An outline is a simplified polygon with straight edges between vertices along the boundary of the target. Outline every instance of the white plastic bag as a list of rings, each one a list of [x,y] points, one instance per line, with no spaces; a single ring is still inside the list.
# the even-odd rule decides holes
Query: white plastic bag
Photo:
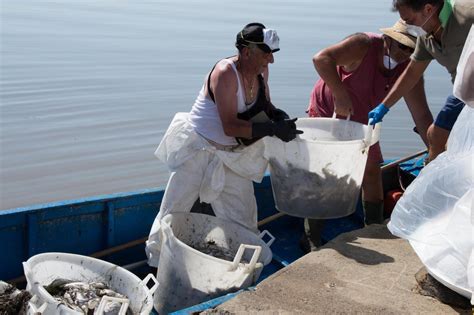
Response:
[[[443,153],[424,168],[417,178],[407,189],[402,197],[398,202],[392,214],[388,227],[392,234],[407,239],[435,245],[438,239],[436,236],[444,231],[454,210],[455,205],[472,186],[474,173],[473,168],[474,154],[465,155],[462,159]],[[424,229],[422,233],[419,231],[424,225],[429,223],[430,229]]]
[[[465,106],[458,118],[451,132],[448,142],[447,151],[441,154],[423,169],[421,173],[409,187],[394,209],[388,227],[392,234],[407,239],[431,275],[450,288],[467,297],[472,299],[474,286],[474,156],[474,108]]]
[[[474,108],[469,107],[465,106],[458,117],[458,118],[451,131],[451,135],[448,139],[447,144],[447,151],[450,155],[455,156],[464,154],[468,154],[474,152]]]
[[[474,107],[474,25],[472,25],[469,33],[466,39],[462,53],[460,57],[457,68],[457,73],[456,78],[454,83],[453,94],[458,98],[464,101],[468,106]]]
[[[417,230],[416,234],[421,235],[431,234],[431,242],[421,242],[414,240],[416,237],[410,239],[410,243],[430,273],[434,277],[449,288],[469,298],[472,298],[473,287],[472,283],[473,273],[473,267],[471,258],[473,254],[472,233],[473,222],[471,221],[472,205],[472,201],[474,197],[474,189],[470,189],[456,204],[450,214],[444,220],[446,224],[443,230],[436,235],[432,234],[431,229],[435,225],[434,221],[428,221]]]

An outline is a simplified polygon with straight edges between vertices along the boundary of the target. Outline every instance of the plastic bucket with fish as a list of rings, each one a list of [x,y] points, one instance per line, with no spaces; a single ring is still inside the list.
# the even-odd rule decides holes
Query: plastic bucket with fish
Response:
[[[373,127],[352,121],[333,118],[301,118],[296,121],[297,128],[305,132],[287,144],[274,137],[265,137],[265,156],[269,159],[271,180],[276,207],[280,211],[293,216],[308,218],[320,219],[344,217],[354,212],[360,191],[368,155],[368,148],[379,140],[380,124]]]
[[[107,287],[116,292],[127,297],[126,299],[117,299],[104,296],[97,307],[95,314],[101,314],[101,310],[103,310],[107,303],[114,301],[120,303],[120,310],[119,314],[131,313],[136,314],[149,314],[152,310],[153,304],[153,294],[157,288],[158,284],[155,277],[150,273],[143,281],[128,270],[108,262],[86,256],[64,253],[56,253],[52,252],[35,255],[23,263],[24,270],[27,281],[27,290],[33,295],[37,297],[36,305],[47,304],[41,314],[85,314],[72,309],[54,298],[45,288],[56,280],[61,279],[86,283],[91,282],[99,282],[104,283]],[[150,290],[147,286],[147,282],[151,280],[155,282],[154,286]]]
[[[248,287],[256,282],[264,266],[271,262],[272,254],[269,247],[274,239],[266,230],[259,235],[235,223],[208,215],[193,213],[173,213],[165,216],[161,221],[161,249],[157,275],[161,289],[155,294],[154,301],[155,308],[160,314],[164,314],[200,303],[229,292]],[[271,240],[265,243],[261,237],[268,234]]]

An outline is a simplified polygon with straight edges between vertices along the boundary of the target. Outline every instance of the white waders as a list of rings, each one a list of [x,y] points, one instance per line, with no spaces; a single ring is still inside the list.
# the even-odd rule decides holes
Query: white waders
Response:
[[[247,147],[242,147],[232,151],[218,150],[205,139],[196,133],[187,121],[188,113],[177,113],[154,155],[167,164],[172,173],[168,182],[159,212],[153,224],[146,246],[149,265],[157,268],[160,250],[160,220],[167,214],[177,212],[190,212],[193,205],[198,198],[203,202],[210,203],[216,216],[239,224],[257,233],[257,208],[252,181],[260,182],[267,167],[267,160],[263,157],[264,149],[263,141],[259,141]]]

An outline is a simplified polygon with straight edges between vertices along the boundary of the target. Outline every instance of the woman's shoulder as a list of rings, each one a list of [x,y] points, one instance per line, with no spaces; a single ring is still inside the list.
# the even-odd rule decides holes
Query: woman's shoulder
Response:
[[[365,35],[371,40],[381,40],[383,37],[383,35],[378,33],[370,32],[364,32]]]

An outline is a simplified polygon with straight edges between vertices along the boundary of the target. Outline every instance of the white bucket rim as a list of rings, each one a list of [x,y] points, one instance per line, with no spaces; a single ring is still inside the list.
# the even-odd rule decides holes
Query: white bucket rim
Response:
[[[319,140],[303,139],[299,137],[297,137],[296,140],[301,142],[316,143],[320,143],[326,145],[339,145],[358,144],[363,144],[365,141],[363,139],[351,140],[340,140],[336,141],[332,140]]]
[[[31,267],[29,266],[33,261],[42,257],[46,257],[47,258],[53,256],[61,256],[70,258],[77,257],[77,258],[84,257],[88,259],[102,264],[111,267],[115,267],[124,271],[125,271],[137,279],[141,281],[141,279],[133,273],[126,269],[120,266],[107,261],[103,260],[93,257],[85,255],[71,253],[63,252],[43,252],[45,253],[40,253],[32,256],[26,261],[23,263],[28,265],[28,269],[29,268]],[[70,262],[68,261],[63,261],[66,262]]]
[[[170,214],[168,214],[162,218],[162,224],[168,225],[168,229],[169,227],[171,232],[177,241],[179,246],[187,249],[191,249],[192,252],[196,253],[200,256],[215,262],[223,263],[229,266],[233,266],[233,261],[230,261],[212,256],[204,253],[188,245],[175,236],[173,231],[171,227],[169,225],[169,223],[164,221],[166,217],[177,214],[189,214],[191,213],[168,213]],[[257,268],[258,268],[265,265],[261,262],[257,262],[255,266]],[[245,266],[250,265],[250,261],[249,263],[242,263],[242,262],[238,264],[242,264]],[[229,221],[225,223],[228,223],[233,224],[237,226],[239,225]],[[198,213],[192,213],[191,214],[195,215],[198,215]],[[219,220],[223,220],[222,219],[215,217],[213,217]],[[263,241],[262,239],[261,242],[267,246]],[[258,245],[263,248],[264,246]],[[258,235],[255,236],[258,238]],[[244,243],[240,243],[241,245]],[[249,245],[251,244],[246,244]]]
[[[298,126],[298,121],[306,122],[304,121],[313,122],[318,120],[327,121],[335,121],[340,122],[344,124],[353,125],[364,128],[372,128],[374,132],[375,127],[351,120],[335,118],[327,117],[306,117],[302,118],[298,118],[297,122],[297,127],[304,128],[304,127]],[[303,139],[298,135],[296,139],[298,141],[312,143],[321,143],[325,145],[339,145],[344,144],[342,145],[355,144],[365,144],[366,140],[365,137],[360,139],[348,140],[319,140]]]
[[[33,274],[29,276],[26,274],[32,272],[31,267],[31,263],[38,263],[34,261],[43,258],[47,258],[41,262],[43,262],[54,260],[48,257],[54,257],[58,256],[70,258],[76,257],[77,258],[81,258],[83,257],[95,262],[97,262],[111,269],[114,268],[114,270],[120,270],[124,272],[130,276],[136,281],[143,287],[146,294],[153,298],[153,294],[151,292],[148,288],[139,277],[132,272],[118,265],[93,257],[78,254],[62,252],[44,252],[46,253],[41,253],[31,256],[27,261],[23,262],[23,265],[26,278],[30,278],[35,281],[31,285],[37,285],[38,289],[41,290],[47,300],[51,302],[57,302],[54,298],[44,287],[45,283],[40,283]],[[61,261],[64,263],[72,263],[68,260],[62,260],[56,258],[55,261]]]

